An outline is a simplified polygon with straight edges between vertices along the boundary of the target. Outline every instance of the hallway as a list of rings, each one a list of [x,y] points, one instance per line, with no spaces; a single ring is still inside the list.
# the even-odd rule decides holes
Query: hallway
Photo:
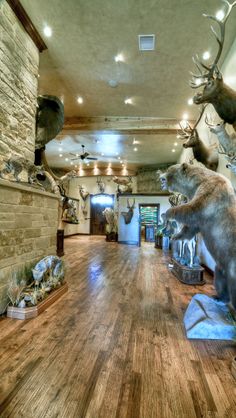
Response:
[[[0,370],[1,374],[0,401],[0,418],[11,418],[62,418],[146,418],[179,417],[183,418],[208,417],[236,417],[235,382],[230,371],[230,364],[235,353],[235,344],[227,342],[188,341],[185,336],[182,319],[188,303],[194,293],[213,294],[212,278],[207,278],[208,284],[203,287],[193,287],[180,284],[167,269],[168,256],[154,248],[154,244],[143,243],[141,248],[105,242],[104,237],[75,236],[65,240],[65,257],[69,292],[36,319],[25,321],[1,318]]]

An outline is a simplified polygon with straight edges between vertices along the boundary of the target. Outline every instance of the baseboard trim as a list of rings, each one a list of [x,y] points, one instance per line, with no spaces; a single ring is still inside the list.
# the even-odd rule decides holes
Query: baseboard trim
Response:
[[[127,240],[129,241],[118,241],[119,244],[132,245],[136,245],[137,247],[139,243],[137,242],[139,241],[131,241]]]
[[[213,277],[214,277],[214,271],[206,265],[205,264],[201,264],[202,266],[207,272],[208,273]]]
[[[67,238],[69,238],[73,236],[77,236],[81,235],[84,236],[82,235],[88,236],[92,234],[89,233],[73,233],[75,234],[71,234],[64,236],[65,240]]]

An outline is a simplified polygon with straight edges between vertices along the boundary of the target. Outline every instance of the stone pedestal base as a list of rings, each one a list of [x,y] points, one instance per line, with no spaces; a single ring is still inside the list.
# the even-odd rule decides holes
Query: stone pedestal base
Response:
[[[173,272],[173,273],[177,278],[179,280],[183,283],[191,285],[201,285],[205,284],[205,281],[203,277],[204,268],[200,266],[198,267],[190,267],[181,265],[181,264],[174,259],[172,259],[173,267],[171,271]]]
[[[8,306],[7,311],[7,316],[11,318],[20,319],[28,319],[33,318],[37,316],[46,309],[58,299],[65,293],[67,292],[68,288],[68,287],[67,283],[65,283],[57,289],[51,292],[47,298],[35,306],[23,308],[14,307],[12,306]]]
[[[236,340],[236,324],[230,313],[226,304],[202,294],[196,294],[192,299],[184,315],[184,323],[188,339],[206,339],[229,340]]]

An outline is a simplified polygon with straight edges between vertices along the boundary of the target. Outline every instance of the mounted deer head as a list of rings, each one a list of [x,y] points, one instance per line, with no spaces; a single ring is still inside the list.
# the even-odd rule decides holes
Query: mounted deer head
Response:
[[[208,66],[199,59],[198,55],[193,57],[193,61],[197,68],[200,74],[195,74],[191,73],[192,79],[190,82],[190,86],[195,89],[204,86],[203,93],[198,93],[193,97],[194,104],[211,103],[220,117],[226,122],[233,125],[236,130],[236,92],[226,85],[224,84],[222,76],[218,68],[218,64],[223,48],[225,36],[225,31],[226,23],[233,7],[236,5],[236,0],[231,5],[227,0],[223,0],[227,7],[225,13],[224,18],[220,20],[214,16],[204,14],[203,16],[216,22],[219,25],[220,33],[219,37],[213,26],[211,29],[218,43],[218,52],[212,64]]]
[[[197,129],[197,127],[201,119],[204,112],[206,106],[202,106],[200,114],[194,126],[192,128],[188,122],[186,122],[186,126],[180,123],[181,131],[182,132],[178,132],[179,137],[184,140],[187,140],[183,145],[184,148],[192,148],[194,158],[203,164],[209,169],[216,171],[218,164],[218,155],[216,151],[216,148],[208,147],[205,144],[200,138]]]
[[[135,199],[133,199],[133,204],[131,205],[130,206],[129,199],[127,199],[127,204],[128,212],[121,212],[121,214],[124,218],[125,224],[129,224],[130,223],[132,219],[135,206]]]

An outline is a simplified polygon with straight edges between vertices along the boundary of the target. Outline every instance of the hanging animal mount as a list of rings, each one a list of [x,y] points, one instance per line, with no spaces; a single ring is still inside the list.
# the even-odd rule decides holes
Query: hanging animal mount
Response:
[[[210,131],[216,135],[218,139],[219,143],[219,153],[225,155],[226,158],[228,162],[226,166],[228,168],[233,172],[235,173],[236,171],[236,136],[235,134],[229,135],[226,129],[225,123],[217,124],[217,125],[210,123],[207,117],[206,117],[205,121],[208,126],[210,129]]]
[[[37,97],[37,102],[38,104],[36,116],[36,135],[35,148],[40,149],[44,147],[48,142],[55,138],[62,129],[64,124],[64,106],[58,97],[49,95],[42,95]]]
[[[23,157],[16,156],[12,156],[7,160],[1,162],[0,169],[0,178],[2,178],[10,181],[23,182],[31,184],[33,186],[38,186],[44,188],[42,184],[38,180],[38,176],[43,176],[44,172],[44,168],[41,166],[37,166],[33,164],[28,160]]]
[[[112,179],[114,183],[116,183],[118,186],[117,192],[122,194],[125,193],[132,193],[132,177],[130,176],[127,178],[120,177],[114,176]]]
[[[62,211],[62,220],[65,222],[74,224],[78,224],[79,222],[77,215],[77,207],[76,202],[72,199],[71,199],[66,196],[63,198]]]
[[[134,210],[135,206],[135,199],[133,199],[133,203],[134,204],[130,205],[129,199],[127,199],[127,204],[128,212],[121,212],[121,214],[124,218],[125,224],[130,224],[133,217]]]
[[[200,60],[198,56],[193,57],[193,61],[199,72],[199,74],[195,74],[191,73],[192,79],[190,82],[190,86],[195,89],[204,86],[203,92],[195,94],[193,100],[195,104],[211,103],[220,117],[223,121],[233,125],[236,131],[236,92],[226,85],[223,81],[222,75],[219,70],[218,63],[221,56],[224,44],[226,23],[233,7],[236,5],[236,0],[231,5],[227,0],[223,0],[224,4],[226,4],[226,10],[222,20],[214,16],[204,14],[203,16],[211,20],[219,25],[220,32],[219,36],[215,29],[211,27],[212,32],[216,38],[218,45],[218,50],[215,58],[212,64],[208,66]]]
[[[89,192],[85,190],[85,188],[83,186],[79,185],[79,191],[80,195],[84,202],[86,201],[89,195]]]
[[[180,123],[181,131],[178,132],[180,139],[187,141],[183,145],[184,148],[192,148],[194,159],[195,159],[204,165],[209,169],[216,171],[218,164],[218,157],[217,148],[213,146],[214,147],[207,147],[204,143],[200,138],[197,129],[197,127],[201,119],[205,109],[204,105],[201,110],[200,114],[194,126],[192,128],[188,122],[184,123],[186,124]]]
[[[103,194],[104,192],[105,194],[105,184],[102,180],[102,177],[97,177],[97,182],[96,182],[98,186],[99,192]]]

